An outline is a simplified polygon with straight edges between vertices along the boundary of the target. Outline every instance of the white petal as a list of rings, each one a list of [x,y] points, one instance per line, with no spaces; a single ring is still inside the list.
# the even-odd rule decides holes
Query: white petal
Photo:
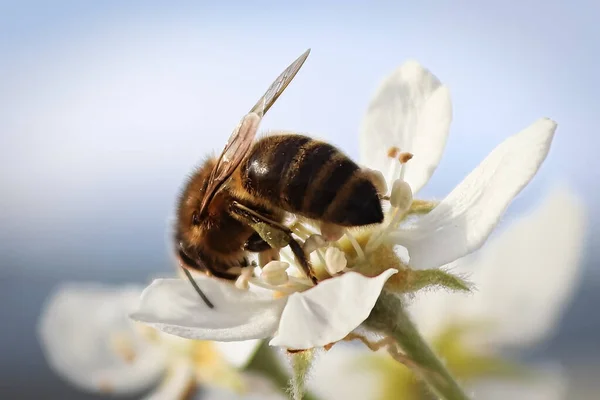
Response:
[[[193,399],[196,400],[286,400],[289,398],[280,393],[275,392],[267,393],[249,393],[241,394],[221,388],[211,387],[204,387],[198,396]]]
[[[567,399],[567,382],[560,368],[556,366],[545,366],[537,371],[537,375],[529,380],[527,379],[511,381],[509,380],[492,380],[480,382],[472,388],[473,398],[477,399],[494,400],[503,400],[507,399],[516,400],[560,400]]]
[[[383,377],[378,370],[361,366],[361,356],[364,356],[366,347],[341,343],[336,345],[316,360],[314,364],[308,386],[320,399],[327,400],[372,400],[384,398],[384,392]]]
[[[214,342],[215,345],[220,352],[230,365],[239,368],[243,368],[250,362],[258,348],[262,342],[262,340],[256,339],[252,340],[229,342]]]
[[[370,168],[382,171],[387,176],[390,162],[387,156],[388,148],[397,147],[402,151],[413,153],[414,157],[405,165],[404,179],[408,182],[415,193],[427,182],[437,167],[444,150],[452,116],[451,102],[448,89],[440,84],[439,80],[415,61],[409,61],[401,66],[380,85],[369,105],[361,127],[360,143],[361,155],[361,163]],[[388,187],[398,177],[400,169],[398,167],[396,176],[388,181]]]
[[[391,239],[401,244],[408,249],[411,267],[418,269],[435,268],[451,262],[476,250],[483,244],[513,199],[534,176],[544,160],[549,150],[556,126],[555,122],[548,119],[541,119],[529,127],[506,140],[492,151],[484,161],[461,182],[433,211],[417,220],[413,226],[399,230],[392,235]]]
[[[577,198],[566,189],[553,191],[534,212],[517,220],[482,249],[476,265],[481,269],[474,272],[473,278],[478,288],[473,306],[477,305],[477,313],[494,323],[494,329],[483,338],[485,342],[500,345],[529,345],[542,340],[552,333],[580,278],[585,229],[585,216],[581,205]]]
[[[193,365],[188,359],[182,358],[173,363],[170,368],[165,380],[154,390],[143,399],[148,400],[156,400],[185,399],[190,390],[194,388],[195,384],[195,374]]]
[[[453,272],[468,275],[468,279],[476,285],[476,292],[466,295],[441,291],[418,293],[410,309],[414,319],[421,331],[429,337],[434,336],[453,323],[483,322],[491,324],[489,330],[475,331],[481,335],[472,338],[471,344],[479,346],[523,346],[539,342],[551,334],[580,277],[585,217],[579,201],[567,189],[555,189],[535,211],[516,220],[496,236],[492,237],[487,245],[477,252],[453,263]]]
[[[132,315],[133,319],[146,323],[164,332],[190,339],[224,341],[235,341],[266,338],[272,335],[276,331],[286,298],[275,299],[237,288],[232,284],[208,277],[195,277],[198,285],[214,305],[212,310],[205,304],[188,281],[181,279],[158,279],[142,292],[139,310]]]
[[[269,343],[273,346],[280,346],[292,349],[306,349],[323,346],[340,340],[360,325],[369,315],[382,290],[383,286],[390,276],[396,274],[398,270],[390,269],[373,278],[368,278],[360,274],[353,272],[346,273],[341,276],[325,280],[315,287],[301,293],[295,293],[291,295],[281,317],[280,325],[277,334]]]
[[[38,327],[39,338],[46,357],[52,368],[65,379],[81,389],[98,392],[102,391],[114,393],[134,393],[157,383],[166,366],[166,356],[163,350],[145,339],[127,315],[137,306],[142,288],[133,286],[110,287],[97,284],[74,284],[66,284],[57,289],[46,302]],[[126,348],[126,354],[119,353],[119,349],[114,347],[114,339],[119,339]]]

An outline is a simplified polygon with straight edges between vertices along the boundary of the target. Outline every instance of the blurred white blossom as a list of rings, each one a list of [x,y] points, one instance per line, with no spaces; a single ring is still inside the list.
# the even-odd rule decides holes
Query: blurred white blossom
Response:
[[[481,250],[453,263],[450,267],[453,272],[468,275],[477,288],[473,294],[450,293],[443,291],[418,292],[410,307],[412,317],[423,335],[429,339],[456,377],[468,385],[476,399],[550,400],[566,398],[566,381],[560,366],[547,362],[530,366],[520,365],[502,358],[502,351],[508,348],[515,350],[541,342],[552,333],[579,280],[585,229],[585,214],[579,199],[567,189],[562,188],[553,190],[534,211],[514,221]],[[334,349],[316,365],[314,386],[316,391],[328,399],[338,398],[376,400],[402,398],[410,400],[423,398],[420,389],[408,370],[384,354],[367,355],[357,348],[348,346]],[[373,389],[367,396],[362,382],[367,380]]]
[[[147,399],[180,399],[194,392],[197,386],[211,385],[239,392],[247,390],[241,374],[235,369],[246,366],[257,348],[259,341],[227,343],[192,341],[163,333],[132,321],[128,316],[138,305],[142,288],[134,285],[115,286],[87,283],[72,283],[59,286],[46,302],[39,322],[38,331],[42,348],[51,367],[63,378],[82,390],[115,394],[126,394],[137,393],[154,387]]]
[[[324,346],[342,340],[362,324],[369,315],[384,287],[391,289],[407,276],[399,272],[439,268],[468,254],[482,246],[512,200],[533,177],[547,155],[557,125],[550,119],[542,119],[502,143],[440,203],[412,200],[435,170],[444,150],[452,113],[449,92],[434,75],[412,60],[404,64],[385,80],[370,103],[361,131],[361,160],[383,195],[387,186],[390,190],[385,222],[374,227],[346,231],[340,240],[320,245],[310,242],[319,228],[305,224],[295,224],[292,228],[297,235],[311,244],[313,264],[322,280],[316,287],[299,275],[295,266],[269,267],[263,278],[249,277],[250,290],[206,277],[197,277],[197,283],[216,306],[213,310],[204,305],[187,281],[178,280],[157,280],[144,290],[139,310],[133,314],[133,318],[165,332],[188,338],[227,341],[273,337],[270,344],[291,349],[307,349]],[[407,258],[400,258],[394,250],[400,245],[409,253]],[[339,247],[343,254],[328,252],[327,247]],[[424,207],[420,212],[413,208],[417,203]]]

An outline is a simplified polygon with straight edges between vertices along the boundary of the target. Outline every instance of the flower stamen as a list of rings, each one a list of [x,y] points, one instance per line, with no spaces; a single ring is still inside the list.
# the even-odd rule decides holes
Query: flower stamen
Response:
[[[397,147],[392,147],[388,149],[387,156],[389,160],[389,164],[387,178],[386,182],[393,182],[396,178],[398,165],[397,158],[400,153],[400,149]]]
[[[328,245],[327,240],[323,236],[318,234],[314,234],[307,238],[304,243],[303,248],[304,252],[308,255],[315,251]]]
[[[261,279],[257,278],[251,278],[249,281],[252,285],[278,293],[283,293],[287,295],[294,293],[298,291],[294,288],[283,285],[279,286],[268,283]]]
[[[292,287],[296,286],[300,286],[300,288],[299,288],[301,291],[313,287],[313,282],[306,278],[292,276],[290,275],[288,279],[289,279],[289,283]]]
[[[264,282],[270,285],[274,286],[278,286],[286,284],[288,282],[289,278],[287,271],[290,265],[286,262],[278,261],[272,261],[265,265],[262,269],[260,277]]]
[[[335,247],[330,247],[326,250],[325,257],[325,265],[326,269],[331,276],[334,276],[344,271],[347,265],[347,260],[343,252],[339,249]]]
[[[242,269],[241,273],[237,279],[235,283],[235,285],[238,289],[245,290],[249,290],[249,282],[252,277],[253,277],[254,267],[248,267]]]
[[[326,265],[326,261],[323,253],[321,249],[318,249],[316,252],[317,255],[320,261],[323,265]]]
[[[397,179],[392,186],[392,191],[390,197],[390,203],[392,207],[390,220],[386,227],[381,230],[370,238],[366,246],[366,251],[369,252],[379,247],[384,239],[391,231],[395,229],[405,216],[413,201],[412,190],[409,184],[401,179]]]
[[[413,158],[413,154],[408,152],[401,152],[398,157],[398,161],[400,162],[401,168],[400,173],[398,177],[399,179],[404,180],[405,172],[406,169],[405,166],[406,163]]]
[[[357,240],[355,239],[353,235],[346,231],[346,236],[357,254],[358,259],[363,260],[365,259],[365,255]]]

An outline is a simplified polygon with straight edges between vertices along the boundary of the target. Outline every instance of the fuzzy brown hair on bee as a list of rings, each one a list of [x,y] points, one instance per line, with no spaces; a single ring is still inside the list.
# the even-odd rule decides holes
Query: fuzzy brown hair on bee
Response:
[[[175,240],[179,255],[186,265],[216,277],[230,280],[234,280],[239,276],[240,268],[249,265],[246,255],[248,250],[253,251],[264,251],[270,248],[246,222],[242,221],[231,211],[231,205],[235,201],[271,218],[276,218],[273,211],[235,195],[235,191],[230,189],[236,186],[235,179],[231,179],[211,200],[202,216],[200,210],[202,201],[205,197],[210,174],[216,163],[216,158],[210,158],[190,177],[180,197],[178,205]]]

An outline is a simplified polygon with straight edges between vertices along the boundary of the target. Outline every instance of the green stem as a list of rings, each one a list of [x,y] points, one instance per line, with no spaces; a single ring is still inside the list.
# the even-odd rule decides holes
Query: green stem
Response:
[[[246,368],[247,371],[259,373],[271,380],[273,384],[283,392],[286,392],[289,387],[290,377],[285,371],[285,369],[276,353],[268,344],[265,340],[258,349],[253,358]],[[316,396],[309,392],[305,392],[303,399],[306,400],[319,400]]]
[[[455,379],[421,336],[405,310],[400,298],[384,291],[380,297],[366,322],[368,327],[384,332],[395,339],[405,353],[418,367],[413,370],[428,386],[436,395],[445,400],[468,400],[469,398],[464,392]]]
[[[305,390],[306,392],[305,384],[307,377],[308,369],[309,371],[313,358],[313,350],[308,350],[306,351],[300,352],[290,355],[292,364],[293,376],[290,385],[290,391],[294,400],[300,400],[305,399]]]

